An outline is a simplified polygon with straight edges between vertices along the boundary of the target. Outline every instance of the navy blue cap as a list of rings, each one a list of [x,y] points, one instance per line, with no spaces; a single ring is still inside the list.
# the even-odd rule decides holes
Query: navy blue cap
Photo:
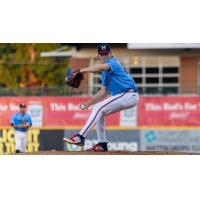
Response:
[[[98,54],[106,54],[110,52],[111,50],[110,45],[108,44],[99,44],[97,48]]]

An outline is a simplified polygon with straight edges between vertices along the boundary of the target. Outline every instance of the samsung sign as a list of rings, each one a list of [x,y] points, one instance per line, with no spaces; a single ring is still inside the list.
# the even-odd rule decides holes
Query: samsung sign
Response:
[[[200,43],[128,43],[128,49],[192,49],[190,48],[196,49],[200,48]]]

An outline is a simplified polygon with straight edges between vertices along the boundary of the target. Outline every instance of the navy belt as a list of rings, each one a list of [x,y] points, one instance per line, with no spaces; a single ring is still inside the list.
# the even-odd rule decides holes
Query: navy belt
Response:
[[[132,92],[137,93],[139,91],[136,89],[131,89],[127,90],[128,94],[130,92],[131,93]]]

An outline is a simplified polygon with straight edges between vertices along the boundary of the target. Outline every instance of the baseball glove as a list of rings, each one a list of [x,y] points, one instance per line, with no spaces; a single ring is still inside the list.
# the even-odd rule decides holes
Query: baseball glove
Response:
[[[70,86],[71,87],[75,88],[79,88],[80,85],[82,80],[84,79],[83,73],[81,73],[79,69],[75,70],[73,72],[69,71],[67,76],[66,79],[66,84]]]

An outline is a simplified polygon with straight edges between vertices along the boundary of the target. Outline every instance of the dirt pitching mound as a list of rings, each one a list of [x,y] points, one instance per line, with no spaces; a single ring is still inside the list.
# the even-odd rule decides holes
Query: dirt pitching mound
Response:
[[[52,150],[54,151],[41,151],[30,153],[26,153],[16,154],[19,155],[200,155],[200,154],[196,153],[179,152],[169,151],[141,151],[135,152],[121,151],[117,151],[99,152],[81,151],[58,151]]]

